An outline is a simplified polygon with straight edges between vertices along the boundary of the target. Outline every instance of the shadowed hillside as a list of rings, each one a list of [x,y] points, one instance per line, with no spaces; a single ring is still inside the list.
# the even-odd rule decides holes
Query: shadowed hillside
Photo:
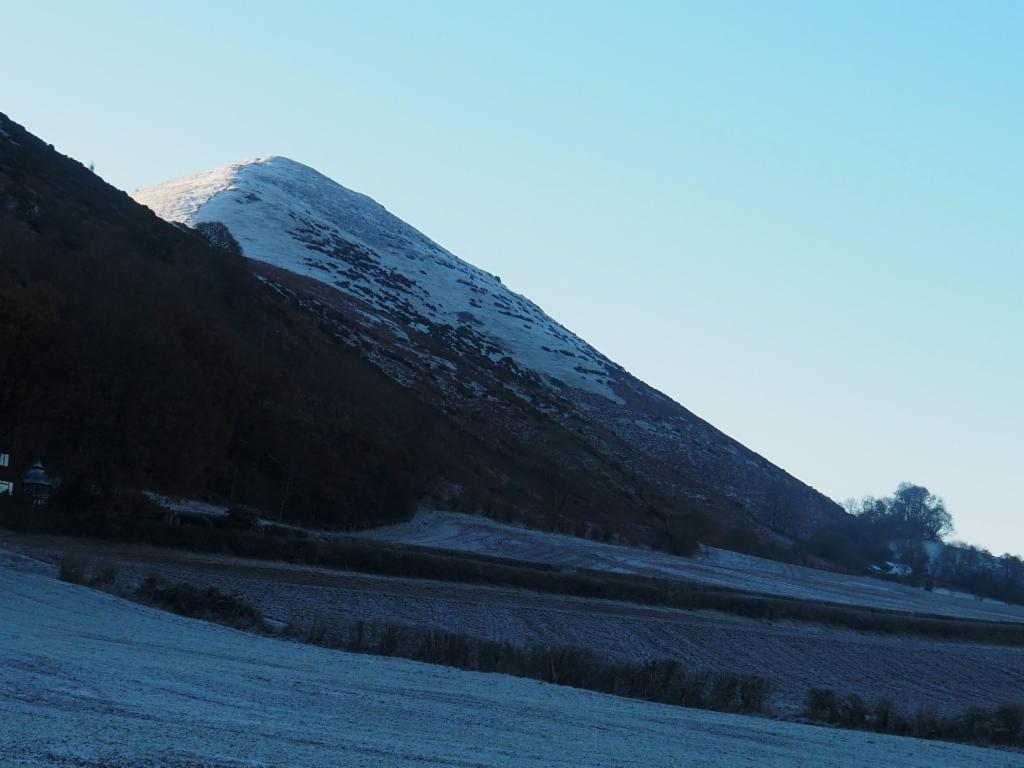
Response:
[[[408,517],[417,498],[456,486],[464,508],[554,527],[595,523],[633,538],[651,538],[684,521],[695,532],[694,511],[682,512],[625,469],[610,464],[571,429],[516,402],[482,403],[480,407],[504,413],[502,419],[454,419],[427,379],[398,383],[384,373],[372,341],[354,332],[348,318],[328,306],[299,301],[286,287],[254,274],[228,238],[215,248],[201,233],[166,223],[83,167],[0,115],[0,435],[22,463],[41,455],[64,480],[63,494],[84,497],[126,488],[143,488],[255,505],[287,518],[325,525],[358,526]]]

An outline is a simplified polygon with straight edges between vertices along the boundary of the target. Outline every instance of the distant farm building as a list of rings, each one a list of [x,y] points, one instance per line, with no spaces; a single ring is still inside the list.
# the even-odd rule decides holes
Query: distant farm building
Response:
[[[13,495],[15,491],[15,481],[16,477],[11,462],[11,453],[6,449],[0,446],[0,495]]]
[[[13,454],[6,446],[0,445],[0,496],[13,496],[17,495],[24,498],[34,506],[44,506],[48,504],[55,485],[54,480],[49,476],[41,462],[34,463],[24,476],[19,478]]]
[[[49,502],[53,486],[52,482],[41,462],[36,461],[26,474],[22,482],[22,492],[33,506],[46,506]]]

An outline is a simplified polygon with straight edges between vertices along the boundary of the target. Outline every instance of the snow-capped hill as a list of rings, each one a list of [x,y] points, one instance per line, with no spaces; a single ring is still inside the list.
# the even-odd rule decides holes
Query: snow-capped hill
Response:
[[[456,415],[464,429],[473,430],[483,418],[503,433],[514,433],[531,452],[551,437],[536,430],[540,414],[566,428],[578,443],[572,448],[552,448],[559,457],[576,450],[581,461],[604,465],[619,487],[656,520],[664,507],[651,502],[650,491],[636,491],[628,477],[638,478],[682,506],[700,506],[739,528],[750,524],[750,515],[775,533],[764,535],[801,536],[843,515],[837,505],[630,374],[553,320],[529,300],[507,289],[497,277],[458,258],[366,196],[352,191],[308,167],[280,156],[239,162],[139,191],[133,196],[163,218],[195,227],[216,222],[228,228],[257,274],[280,290],[294,294],[312,312],[327,307],[342,314],[360,338],[354,341],[374,364],[404,386],[436,386],[445,411]],[[557,517],[572,495],[562,494],[551,513]]]
[[[505,288],[500,279],[457,258],[367,196],[348,189],[307,166],[283,157],[272,156],[247,160],[181,178],[134,193],[134,198],[165,219],[193,226],[205,222],[222,222],[228,227],[247,257],[323,282],[371,305],[401,338],[412,332],[439,335],[465,354],[480,355],[496,365],[507,358],[521,369],[621,403],[607,381],[619,368],[523,297]]]

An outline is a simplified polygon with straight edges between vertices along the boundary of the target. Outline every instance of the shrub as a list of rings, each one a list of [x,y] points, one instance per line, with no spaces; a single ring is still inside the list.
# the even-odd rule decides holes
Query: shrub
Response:
[[[655,547],[668,553],[680,556],[692,556],[700,550],[700,540],[710,534],[712,529],[711,524],[707,516],[697,511],[684,515],[680,515],[667,521],[654,542]]]
[[[91,586],[108,586],[114,583],[118,574],[118,569],[116,565],[106,560],[102,560],[95,564],[91,581]]]
[[[873,724],[875,729],[884,732],[888,732],[893,730],[898,718],[898,712],[895,700],[885,697],[878,700],[873,707]]]
[[[681,701],[683,706],[697,708],[704,708],[708,695],[708,691],[711,685],[711,674],[706,670],[694,670],[686,673],[684,678]]]
[[[1024,744],[1024,705],[1014,704],[1006,704],[998,708],[995,713],[994,720],[993,738],[997,743],[1008,744]]]
[[[840,709],[840,717],[841,721],[850,727],[859,728],[864,726],[867,722],[869,711],[869,707],[862,697],[856,694],[851,694],[843,699]]]
[[[806,703],[806,714],[813,719],[832,724],[838,720],[839,712],[839,698],[834,690],[815,687],[808,692]]]
[[[713,710],[728,711],[738,709],[739,680],[733,677],[716,675],[712,684],[708,701],[708,707]]]
[[[865,728],[876,732],[927,739],[954,741],[987,745],[1024,746],[1024,704],[1006,704],[991,710],[973,706],[959,715],[949,716],[941,715],[931,707],[922,708],[909,716],[902,713],[893,699],[883,698],[870,707],[858,696],[852,694],[841,700],[833,690],[816,688],[809,693],[805,713],[810,719],[842,727]]]
[[[226,523],[228,527],[243,530],[253,530],[257,528],[261,514],[259,510],[250,506],[240,505],[233,505],[227,511],[227,518]]]
[[[327,621],[321,617],[312,622],[303,635],[304,639],[307,643],[318,645],[322,645],[326,644],[329,626]]]
[[[114,583],[118,574],[118,569],[113,563],[103,560],[96,562],[70,551],[62,556],[58,564],[58,577],[64,581],[95,588],[108,587]]]
[[[744,677],[706,670],[687,670],[673,660],[657,660],[641,664],[613,661],[584,648],[557,646],[517,646],[509,643],[478,639],[462,634],[411,626],[388,624],[370,625],[358,621],[344,639],[327,642],[320,633],[298,634],[305,641],[356,652],[399,657],[477,671],[496,672],[615,695],[695,708],[758,712],[768,709],[771,687],[766,679],[755,676]]]
[[[766,678],[758,676],[746,676],[740,679],[739,684],[740,710],[751,712],[759,712],[767,709],[772,687],[771,682]]]
[[[89,562],[83,557],[75,553],[67,553],[61,557],[58,566],[58,575],[60,580],[71,583],[78,584],[86,584],[87,580],[87,573],[89,566]]]
[[[378,638],[376,647],[381,655],[389,656],[395,654],[398,648],[399,642],[399,629],[394,626],[386,626]]]
[[[934,709],[929,707],[919,710],[916,714],[914,718],[913,732],[916,737],[927,739],[933,739],[938,737],[942,731],[942,727],[940,717]]]
[[[185,583],[166,584],[156,576],[150,574],[136,590],[135,597],[150,604],[164,608],[180,615],[196,618],[212,620],[241,628],[265,628],[265,621],[260,610],[243,598],[226,594],[214,587],[199,588]]]

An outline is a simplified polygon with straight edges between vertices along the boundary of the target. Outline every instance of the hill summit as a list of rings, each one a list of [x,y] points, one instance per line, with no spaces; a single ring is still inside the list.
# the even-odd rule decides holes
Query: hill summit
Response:
[[[638,379],[543,312],[535,303],[505,287],[499,278],[460,259],[368,197],[348,189],[307,166],[283,157],[252,158],[138,191],[133,197],[167,220],[193,226],[223,223],[268,282],[336,308],[360,329],[378,364],[398,381],[408,384],[427,378],[441,386],[447,410],[462,412],[469,423],[483,419],[524,434],[533,418],[551,419],[582,437],[587,452],[640,477],[657,493],[646,497],[651,509],[675,505],[712,510],[721,523],[730,527],[753,523],[771,536],[798,539],[845,516],[837,505]]]

